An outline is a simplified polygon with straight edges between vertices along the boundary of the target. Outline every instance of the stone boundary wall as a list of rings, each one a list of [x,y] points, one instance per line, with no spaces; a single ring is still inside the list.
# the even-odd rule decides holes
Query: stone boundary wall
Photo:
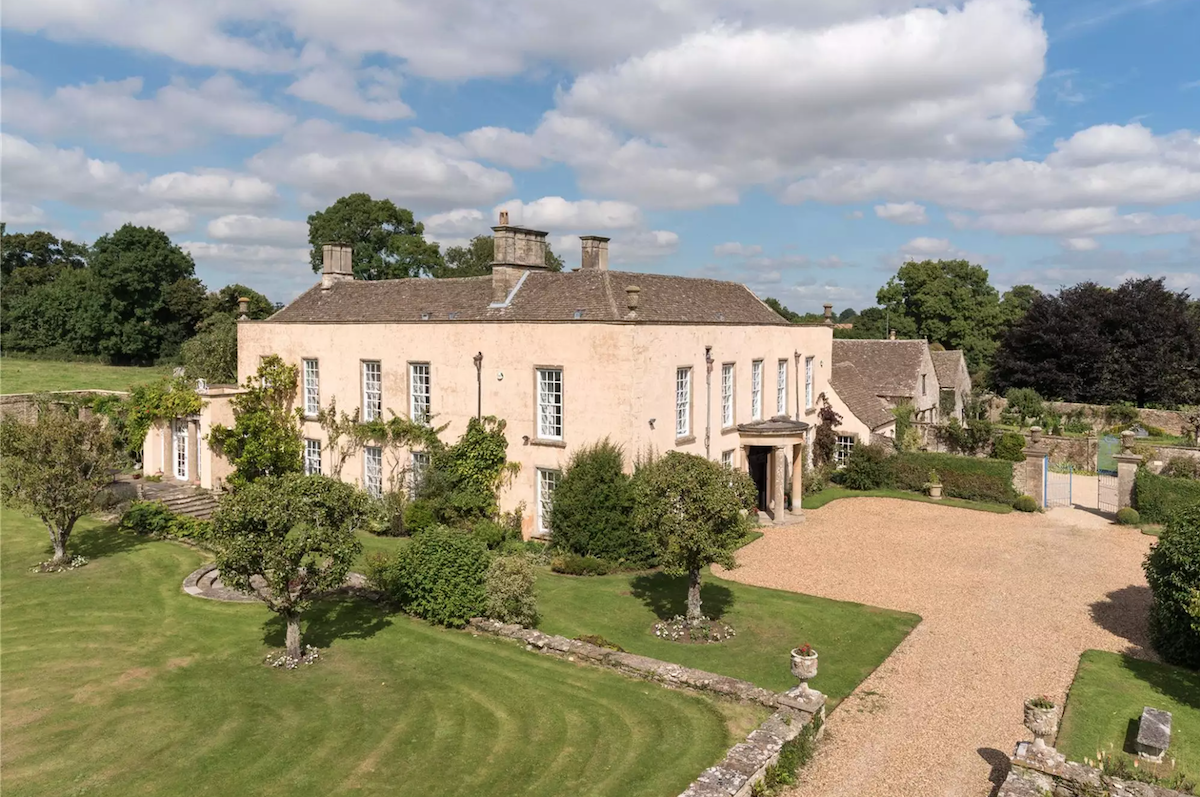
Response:
[[[64,401],[69,398],[96,395],[107,395],[128,396],[128,392],[96,389],[80,390],[55,391],[44,393],[31,393],[0,395],[0,417],[16,416],[23,422],[31,422],[36,418],[37,398],[42,397],[49,397],[52,402],[60,396]]]
[[[721,762],[705,770],[679,797],[749,797],[755,784],[763,777],[767,768],[777,761],[783,745],[797,736],[816,717],[819,722],[817,737],[821,734],[825,713],[825,697],[814,690],[806,697],[790,693],[775,693],[744,681],[638,655],[616,651],[588,643],[484,618],[473,618],[467,626],[473,631],[524,642],[528,649],[573,661],[582,661],[614,669],[624,674],[651,680],[669,688],[685,688],[719,695],[737,700],[755,702],[776,711],[741,742],[732,747]]]
[[[1104,775],[1101,770],[1075,762],[1051,760],[1028,755],[1028,742],[1021,742],[1011,760],[1011,771],[995,797],[1043,797],[1048,794],[1052,797],[1095,797],[1099,795],[1115,797],[1188,797],[1184,793],[1159,786],[1132,781],[1127,781]]]
[[[1161,428],[1168,434],[1181,435],[1186,424],[1185,415],[1177,411],[1160,409],[1138,408],[1139,422]],[[1094,430],[1099,431],[1104,427],[1104,416],[1107,406],[1067,402],[1045,401],[1046,405],[1055,412],[1064,416],[1076,409],[1083,409]],[[1007,399],[997,396],[991,399],[988,408],[988,418],[994,422],[998,422],[1001,411],[1007,407]]]

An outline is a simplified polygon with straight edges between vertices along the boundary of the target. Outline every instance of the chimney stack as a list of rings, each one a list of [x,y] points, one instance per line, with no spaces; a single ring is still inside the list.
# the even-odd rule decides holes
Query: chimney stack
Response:
[[[238,300],[238,320],[241,321],[248,320],[248,311],[249,299],[246,297],[240,297]]]
[[[627,307],[629,311],[628,317],[635,317],[640,303],[640,287],[634,285],[630,285],[625,288],[627,296]]]
[[[322,246],[323,261],[321,290],[329,290],[335,282],[353,280],[352,248],[349,244],[339,243],[327,243]]]
[[[499,211],[499,225],[492,228],[494,233],[494,245],[492,267],[492,307],[506,307],[510,294],[519,282],[524,272],[547,270],[545,259],[548,233],[510,225],[508,211]]]
[[[611,238],[600,236],[589,235],[580,237],[582,249],[581,269],[585,271],[608,271],[608,244]]]
[[[833,324],[832,311],[833,304],[829,303],[825,303],[823,306],[824,312],[824,324],[830,326]]]

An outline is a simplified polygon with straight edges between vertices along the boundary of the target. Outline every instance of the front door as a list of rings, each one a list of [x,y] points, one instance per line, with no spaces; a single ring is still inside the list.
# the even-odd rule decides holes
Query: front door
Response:
[[[749,448],[748,459],[748,467],[749,473],[757,489],[756,507],[761,511],[767,511],[768,495],[767,491],[768,479],[768,466],[771,449],[767,447],[753,446]]]

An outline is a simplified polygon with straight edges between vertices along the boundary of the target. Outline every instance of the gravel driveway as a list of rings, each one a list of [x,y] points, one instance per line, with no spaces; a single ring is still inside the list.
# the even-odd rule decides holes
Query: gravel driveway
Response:
[[[806,524],[765,529],[765,536],[740,552],[741,567],[722,576],[734,580],[917,613],[924,619],[885,663],[829,716],[826,739],[792,795],[807,797],[987,796],[1006,773],[1008,756],[1017,741],[1029,737],[1022,725],[1022,703],[1027,696],[1049,694],[1062,704],[1082,651],[1093,647],[1149,658],[1144,622],[1150,597],[1140,565],[1152,538],[1111,524],[1081,509],[1055,509],[1043,515],[1001,515],[892,499],[862,498],[838,501],[806,513]],[[836,667],[838,662],[821,657],[821,668]]]

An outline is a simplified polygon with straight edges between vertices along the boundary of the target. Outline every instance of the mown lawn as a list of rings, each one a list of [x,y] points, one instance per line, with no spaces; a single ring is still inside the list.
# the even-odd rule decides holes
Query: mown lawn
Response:
[[[48,575],[31,573],[28,567],[46,557],[47,537],[38,524],[6,509],[0,515],[0,595],[4,620],[0,635],[0,726],[5,741],[0,755],[6,795],[335,795],[675,795],[731,745],[730,722],[742,730],[754,720],[744,708],[528,652],[511,643],[438,628],[350,599],[320,603],[307,624],[306,639],[321,648],[322,662],[299,672],[275,671],[259,663],[267,651],[282,646],[282,628],[262,605],[207,602],[183,594],[179,585],[203,555],[174,543],[145,541],[94,522],[83,522],[72,540],[74,551],[92,560],[77,572]]]
[[[915,501],[1002,514],[1012,513],[1013,509],[1010,505],[974,501],[945,497],[939,500],[934,500],[926,495],[897,489],[889,488],[861,491],[835,486],[831,486],[813,494],[802,497],[802,509],[817,509],[835,500],[847,498],[864,497],[881,497]]]
[[[733,639],[716,644],[693,645],[666,641],[654,637],[650,628],[657,620],[685,613],[686,578],[672,578],[661,573],[617,574],[599,577],[566,576],[547,572],[539,574],[538,587],[541,630],[571,637],[586,634],[599,634],[629,651],[741,679],[778,692],[798,684],[790,672],[790,649],[808,642],[820,652],[819,674],[810,684],[828,696],[831,709],[882,663],[921,619],[915,615],[730,582],[705,573],[701,593],[704,614],[729,622],[737,634]]]
[[[94,389],[125,391],[138,384],[151,381],[172,372],[169,367],[133,367],[113,366],[91,363],[49,361],[0,358],[0,394],[32,393],[65,390]]]
[[[1200,781],[1200,672],[1144,661],[1113,653],[1091,650],[1083,653],[1067,700],[1057,746],[1069,759],[1079,761],[1086,757],[1094,760],[1099,752],[1133,754],[1138,721],[1145,705],[1172,712],[1172,735],[1166,758],[1175,760],[1176,767],[1193,781]],[[1168,760],[1162,772],[1171,772]]]

